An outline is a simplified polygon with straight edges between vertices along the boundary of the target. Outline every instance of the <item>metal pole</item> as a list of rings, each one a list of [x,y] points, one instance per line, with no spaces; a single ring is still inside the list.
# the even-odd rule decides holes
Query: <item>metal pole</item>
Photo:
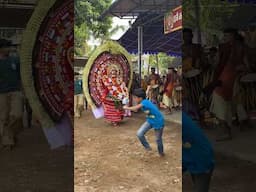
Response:
[[[159,74],[159,65],[158,54],[156,54],[156,62],[157,74]]]
[[[139,75],[139,80],[141,84],[141,78],[142,80],[141,76],[141,72],[142,64],[141,60],[142,61],[143,45],[143,30],[142,26],[138,26],[138,59]]]
[[[201,35],[200,20],[200,7],[199,2],[198,0],[194,0],[195,6],[195,13],[196,19],[197,33],[198,43],[201,44]]]

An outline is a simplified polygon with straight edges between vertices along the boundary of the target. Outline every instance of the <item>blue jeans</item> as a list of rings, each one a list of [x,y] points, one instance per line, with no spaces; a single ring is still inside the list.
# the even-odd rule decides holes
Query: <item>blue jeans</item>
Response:
[[[152,130],[152,126],[147,122],[145,122],[140,128],[137,133],[137,136],[142,144],[145,148],[146,149],[151,149],[151,148],[145,137],[145,135],[151,128]],[[159,154],[163,154],[163,144],[162,140],[163,128],[158,130],[156,128],[155,131],[156,141],[158,148],[158,150]]]

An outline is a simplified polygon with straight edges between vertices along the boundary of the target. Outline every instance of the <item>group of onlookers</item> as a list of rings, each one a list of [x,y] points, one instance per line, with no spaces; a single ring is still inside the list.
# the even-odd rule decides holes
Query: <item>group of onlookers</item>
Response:
[[[250,47],[248,43],[246,43],[247,36],[235,29],[230,28],[223,30],[223,38],[218,47],[212,47],[207,50],[202,48],[200,44],[196,44],[192,42],[193,38],[193,34],[191,29],[185,28],[183,31],[183,35],[184,43],[182,47],[183,55],[183,76],[184,84],[183,88],[185,93],[183,95],[184,109],[196,119],[202,122],[205,114],[202,114],[203,109],[207,111],[216,118],[218,126],[220,132],[217,138],[220,141],[232,138],[231,131],[233,117],[237,115],[240,124],[248,127],[248,117],[240,99],[242,92],[235,90],[235,86],[241,76],[253,71],[255,68],[255,55],[249,53],[255,48]]]
[[[182,104],[182,99],[181,72],[181,68],[175,68],[171,66],[169,68],[168,66],[168,71],[167,75],[162,75],[162,78],[158,73],[157,75],[156,70],[153,66],[151,69],[151,74],[148,76],[144,76],[144,77],[141,82],[141,86],[146,92],[147,99],[148,99],[158,106],[159,108],[163,108],[167,110],[167,113],[172,113],[173,110],[176,110],[181,108]]]

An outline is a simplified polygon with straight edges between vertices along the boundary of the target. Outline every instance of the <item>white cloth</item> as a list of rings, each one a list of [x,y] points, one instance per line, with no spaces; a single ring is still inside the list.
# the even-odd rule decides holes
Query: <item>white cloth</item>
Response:
[[[0,135],[2,138],[2,144],[7,145],[12,144],[10,145],[14,144],[14,138],[15,134],[13,128],[16,126],[23,126],[18,123],[22,124],[23,112],[23,96],[21,92],[19,91],[15,92],[1,93],[0,96],[0,105],[1,109],[0,118]],[[18,121],[21,120],[21,122]]]
[[[125,97],[124,99],[123,97],[122,104],[125,105],[129,104],[129,98]]]
[[[72,126],[67,115],[64,115],[60,122],[53,127],[49,128],[43,128],[44,133],[46,137],[51,149],[55,149],[59,147],[66,146],[70,146],[72,143]]]
[[[210,112],[214,114],[217,118],[224,121],[230,126],[232,126],[232,101],[226,101],[220,96],[214,92],[212,96],[212,100],[210,108]]]

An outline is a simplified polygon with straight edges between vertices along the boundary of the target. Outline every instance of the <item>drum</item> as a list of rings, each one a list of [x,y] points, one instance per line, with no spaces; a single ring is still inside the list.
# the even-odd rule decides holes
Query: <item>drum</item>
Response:
[[[256,73],[251,73],[247,74],[243,76],[242,76],[240,81],[243,82],[256,82]]]
[[[185,72],[189,71],[193,69],[192,64],[192,58],[190,57],[183,59],[182,66],[182,71]]]
[[[189,98],[188,97],[190,103],[191,101],[194,104],[198,104],[199,102],[199,98],[202,91],[202,78],[201,71],[197,69],[193,69],[185,73],[183,73],[183,80],[185,85],[185,89],[186,87]]]
[[[154,86],[153,84],[152,89],[155,89],[159,87],[159,85],[157,84],[155,85]]]
[[[245,108],[247,112],[252,111],[256,109],[256,95],[255,97],[256,91],[256,73],[249,73],[251,74],[247,74],[241,77],[240,82],[241,97],[242,103]]]
[[[182,86],[179,86],[175,87],[175,90],[178,92],[182,91]]]
[[[213,81],[214,73],[215,71],[211,68],[207,70],[202,73],[203,82],[201,83],[203,83],[202,86],[203,88],[207,86],[208,85]]]

